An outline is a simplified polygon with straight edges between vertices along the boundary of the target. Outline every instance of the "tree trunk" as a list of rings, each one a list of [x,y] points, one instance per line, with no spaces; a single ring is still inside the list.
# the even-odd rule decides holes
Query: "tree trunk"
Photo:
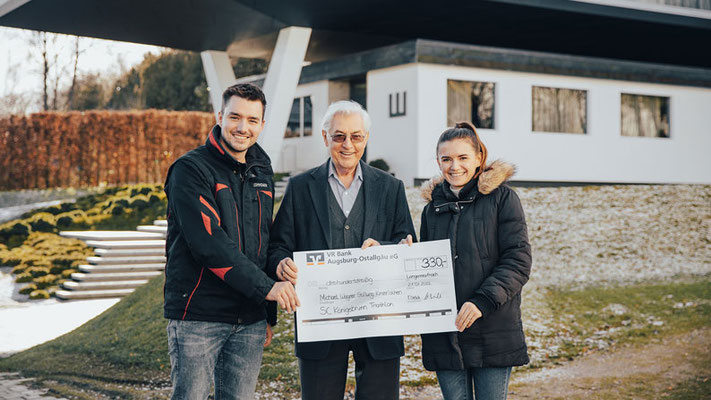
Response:
[[[71,85],[68,93],[67,100],[65,108],[70,109],[70,110],[74,108],[74,95],[76,86],[77,74],[77,70],[80,51],[79,50],[79,39],[78,35],[75,39],[73,72]]]
[[[42,32],[41,34],[42,46],[43,68],[43,110],[48,112],[49,108],[48,94],[49,64],[47,52],[47,40],[46,33]]]

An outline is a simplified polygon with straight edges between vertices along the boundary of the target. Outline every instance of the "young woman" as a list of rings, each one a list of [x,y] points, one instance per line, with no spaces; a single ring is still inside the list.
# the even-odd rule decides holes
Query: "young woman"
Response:
[[[423,196],[429,202],[423,210],[420,241],[450,239],[454,265],[455,290],[459,312],[456,318],[456,332],[422,335],[423,362],[426,369],[435,371],[445,400],[473,399],[473,391],[477,400],[506,399],[511,367],[523,365],[529,362],[522,326],[520,308],[520,293],[529,276],[532,260],[524,214],[518,195],[503,183],[514,174],[514,166],[498,161],[486,165],[487,151],[471,123],[460,123],[441,134],[437,144],[437,160],[442,176],[432,180],[423,187]]]

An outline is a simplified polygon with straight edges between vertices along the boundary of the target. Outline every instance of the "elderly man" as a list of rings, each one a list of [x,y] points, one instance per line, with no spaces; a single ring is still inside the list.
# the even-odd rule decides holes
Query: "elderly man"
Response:
[[[281,280],[296,283],[298,270],[291,258],[294,251],[364,247],[382,244],[394,244],[405,238],[411,240],[414,230],[407,203],[403,182],[360,161],[369,138],[370,118],[365,110],[357,103],[350,101],[332,103],[322,121],[323,140],[330,153],[330,159],[320,166],[291,178],[273,226],[269,252],[268,268]],[[400,358],[404,353],[403,338],[398,336],[345,340],[296,343],[296,354],[299,360],[302,396],[303,400],[320,399],[343,399],[345,387],[349,353],[353,352],[356,365],[356,399],[398,399]]]

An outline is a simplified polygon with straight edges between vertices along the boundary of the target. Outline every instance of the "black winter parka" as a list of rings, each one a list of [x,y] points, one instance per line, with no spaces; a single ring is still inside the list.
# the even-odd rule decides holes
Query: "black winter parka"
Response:
[[[165,186],[168,202],[168,229],[166,243],[167,264],[165,269],[166,279],[164,290],[164,317],[172,319],[248,324],[266,319],[273,326],[276,322],[276,304],[264,299],[276,281],[265,272],[270,229],[273,211],[273,173],[269,157],[259,145],[255,144],[247,150],[246,164],[240,164],[225,151],[220,142],[221,128],[216,125],[211,131],[205,144],[181,156],[170,168]]]
[[[455,289],[458,309],[466,302],[473,302],[482,313],[482,317],[462,332],[442,333],[422,335],[422,350],[424,367],[429,370],[457,370],[476,367],[504,367],[524,365],[529,361],[522,325],[520,307],[522,286],[528,281],[532,261],[523,209],[516,193],[502,183],[515,173],[513,166],[496,160],[483,173],[464,187],[457,198],[441,178],[423,186],[423,195],[429,202],[423,210],[420,237],[421,242],[450,238],[454,260]]]

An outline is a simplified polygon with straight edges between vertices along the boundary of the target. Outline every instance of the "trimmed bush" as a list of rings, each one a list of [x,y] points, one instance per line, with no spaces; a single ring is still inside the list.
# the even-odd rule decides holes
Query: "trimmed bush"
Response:
[[[65,270],[61,272],[61,277],[66,279],[70,279],[73,272],[74,273],[79,271],[76,269],[65,269]]]
[[[22,263],[24,264],[19,264],[14,267],[13,266],[12,272],[13,274],[18,275],[26,271],[27,268],[29,268],[29,265]]]
[[[0,239],[6,247],[12,248],[21,245],[27,237],[31,231],[29,223],[12,221],[0,226]]]
[[[30,228],[28,224],[22,222],[18,222],[14,224],[13,224],[10,229],[8,233],[10,234],[8,235],[29,235],[30,231]]]
[[[56,231],[56,220],[53,214],[44,212],[33,215],[30,220],[30,226],[33,232],[52,232]]]
[[[33,280],[33,276],[29,273],[25,272],[16,276],[15,282],[19,283],[23,283],[30,282]]]
[[[39,288],[37,286],[35,283],[30,283],[26,285],[19,289],[19,293],[24,295],[28,295]]]
[[[49,268],[45,267],[34,267],[34,266],[27,269],[26,272],[30,274],[34,278],[43,276],[49,274]]]
[[[49,299],[50,295],[48,291],[46,290],[36,290],[32,292],[31,292],[29,296],[30,299]]]
[[[370,161],[369,164],[371,166],[387,172],[391,169],[390,168],[386,161],[382,159],[375,159],[377,160]]]
[[[149,203],[148,198],[144,195],[140,195],[131,199],[130,206],[131,207],[140,211],[142,211],[149,207]]]
[[[76,254],[76,252],[72,251],[65,257],[55,257],[52,262],[53,266],[63,268],[61,269],[67,268],[72,266],[78,257],[83,258],[86,256],[82,253]]]
[[[139,187],[131,189],[130,197],[134,197],[137,195],[146,195],[152,192],[154,188],[150,187]]]
[[[64,211],[61,206],[57,205],[58,206],[51,206],[44,209],[42,210],[45,212],[56,216],[57,215],[63,213]]]
[[[0,262],[4,265],[13,267],[22,263],[23,259],[16,256],[15,257],[12,253],[8,252],[9,253],[0,260]]]
[[[55,284],[58,279],[57,275],[49,274],[34,279],[33,281],[37,286],[38,289],[45,289]]]
[[[57,219],[57,226],[60,227],[68,227],[72,224],[73,220],[73,217],[69,216],[63,216],[58,218]]]
[[[61,204],[60,203],[60,207],[63,213],[64,213],[76,210],[77,208],[76,204],[72,202],[66,202]]]
[[[124,207],[118,204],[111,209],[111,214],[115,216],[123,215],[125,211]]]
[[[53,264],[50,268],[50,274],[61,274],[67,267],[68,266]]]

